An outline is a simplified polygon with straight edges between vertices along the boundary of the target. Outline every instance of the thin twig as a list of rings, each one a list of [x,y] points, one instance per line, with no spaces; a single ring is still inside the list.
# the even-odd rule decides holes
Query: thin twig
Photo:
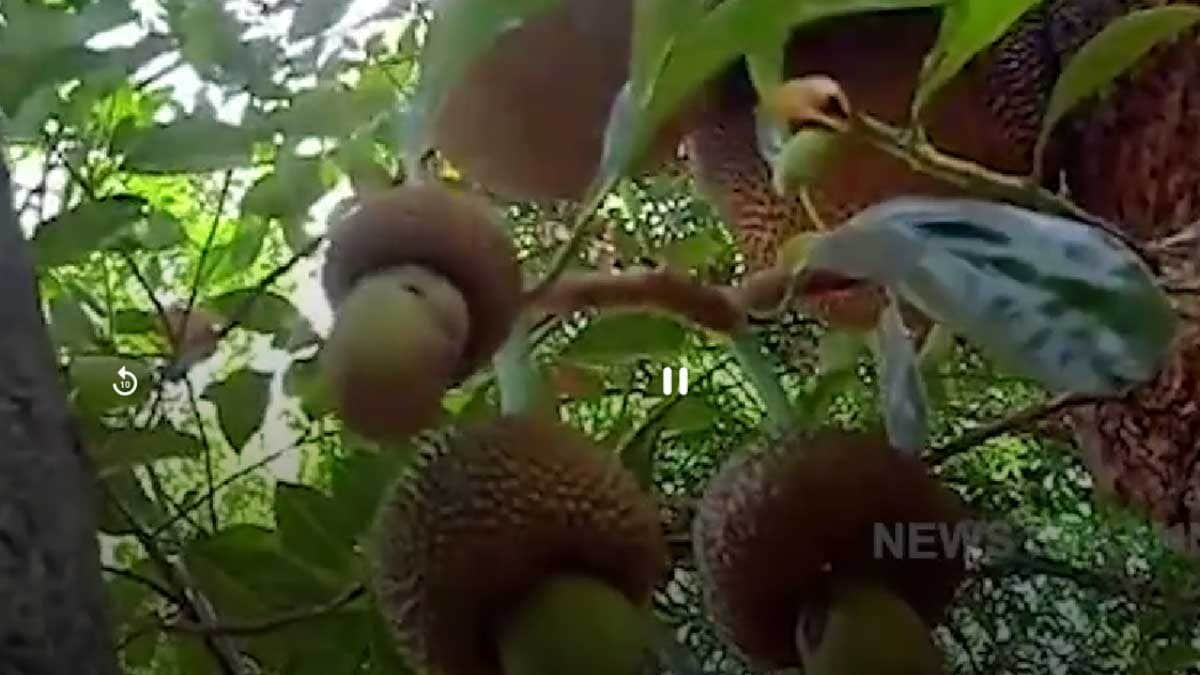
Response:
[[[940,464],[957,455],[965,452],[997,436],[1020,430],[1072,407],[1098,403],[1112,399],[1103,397],[1075,394],[1061,394],[1045,402],[1018,412],[1010,416],[967,433],[935,450],[936,463]]]
[[[217,334],[216,341],[221,341],[245,320],[256,301],[273,283],[292,269],[302,260],[312,255],[323,241],[325,237],[315,237],[300,250],[294,253],[292,257],[266,275],[255,287],[255,292],[241,304]]]
[[[109,565],[102,565],[102,571],[138,584],[148,588],[172,603],[179,605],[183,605],[185,601],[181,596],[160,582],[130,570]]]
[[[214,498],[219,491],[233,483],[249,475],[258,469],[280,458],[293,448],[288,448],[271,454],[258,461],[239,470],[217,483],[206,493],[181,506],[175,515],[154,529],[150,534],[155,537],[172,527],[191,512],[201,507]]]
[[[204,463],[206,482],[206,486],[209,492],[214,494],[213,451],[205,427],[203,418],[200,412],[195,388],[190,378],[183,378],[188,397],[189,403],[198,431],[204,454]],[[219,531],[219,518],[216,510],[215,499],[208,500],[210,524],[214,532]]]
[[[1142,243],[1135,240],[1119,226],[1089,212],[1073,202],[1040,186],[1027,177],[1004,174],[987,168],[977,163],[944,154],[933,145],[913,137],[910,131],[891,126],[867,114],[859,113],[854,116],[852,131],[883,151],[907,163],[911,168],[965,189],[972,194],[988,196],[1036,210],[1071,218],[1100,229],[1118,240],[1135,253],[1152,269],[1157,269],[1157,265]]]
[[[224,174],[220,193],[213,217],[212,223],[200,253],[196,271],[190,291],[188,300],[184,310],[184,321],[186,322],[190,316],[205,276],[205,266],[219,227],[232,181],[233,171],[228,169]]]
[[[251,623],[206,625],[187,621],[176,621],[162,625],[162,630],[203,635],[253,636],[274,632],[288,627],[334,613],[365,595],[366,589],[360,584],[344,592],[332,600],[324,604],[292,610],[271,618]]]
[[[180,563],[172,561],[163,551],[155,538],[121,499],[106,484],[102,484],[108,500],[121,512],[135,537],[170,585],[184,600],[182,607],[197,621],[203,624],[214,625],[218,623],[215,614],[201,592],[188,583],[186,572]],[[229,640],[219,636],[206,636],[205,641],[225,675],[248,675],[241,653]]]

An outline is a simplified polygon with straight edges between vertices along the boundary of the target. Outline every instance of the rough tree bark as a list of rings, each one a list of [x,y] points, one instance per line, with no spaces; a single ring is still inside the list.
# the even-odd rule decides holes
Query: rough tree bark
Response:
[[[95,524],[92,474],[77,441],[56,367],[51,344],[39,307],[32,263],[14,210],[9,170],[0,144],[0,675],[114,675],[117,668],[106,615]]]

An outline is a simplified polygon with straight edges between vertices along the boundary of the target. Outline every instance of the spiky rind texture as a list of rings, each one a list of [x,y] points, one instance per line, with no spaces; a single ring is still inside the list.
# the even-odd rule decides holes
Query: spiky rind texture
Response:
[[[366,202],[331,230],[323,277],[324,289],[335,310],[361,278],[387,269],[409,265],[422,266],[450,281],[462,295],[470,312],[469,333],[454,376],[465,377],[492,356],[509,333],[521,305],[521,278],[512,244],[493,219],[490,210],[481,200],[431,184],[398,187]]]
[[[927,622],[937,622],[965,572],[962,558],[939,556],[926,559],[901,559],[874,555],[875,524],[891,527],[903,523],[956,523],[967,517],[962,501],[928,474],[923,464],[892,451],[882,439],[830,431],[812,435],[793,435],[768,450],[739,457],[722,470],[710,485],[700,505],[694,525],[693,543],[709,612],[722,635],[752,661],[764,667],[782,668],[800,665],[794,639],[799,610],[808,602],[824,602],[835,580],[850,577],[870,580],[886,587],[909,603]]]
[[[554,422],[515,416],[501,418],[459,433],[442,448],[429,450],[413,470],[401,479],[382,510],[378,528],[376,585],[380,603],[404,646],[419,664],[443,675],[501,675],[496,646],[498,624],[541,582],[557,574],[587,575],[605,581],[636,604],[646,602],[665,565],[666,551],[657,511],[625,468],[580,434]]]

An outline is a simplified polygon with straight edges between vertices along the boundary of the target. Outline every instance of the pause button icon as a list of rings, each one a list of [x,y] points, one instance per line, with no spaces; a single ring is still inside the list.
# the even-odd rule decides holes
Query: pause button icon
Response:
[[[671,395],[674,385],[673,370],[670,366],[663,369],[663,391],[664,395]],[[685,395],[688,393],[688,370],[685,366],[678,369],[678,394]]]

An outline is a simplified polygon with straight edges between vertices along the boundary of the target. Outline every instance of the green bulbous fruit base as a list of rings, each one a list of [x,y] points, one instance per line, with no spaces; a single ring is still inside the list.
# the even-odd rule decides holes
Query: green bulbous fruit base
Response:
[[[828,607],[808,607],[801,611],[796,632],[796,641],[806,675],[938,675],[942,672],[942,656],[932,641],[928,628],[917,613],[903,599],[880,585],[863,582],[839,584]]]
[[[374,274],[360,281],[340,305],[334,326],[321,354],[323,372],[331,387],[338,412],[349,428],[376,441],[399,441],[437,421],[442,395],[450,385],[469,332],[468,310],[462,296],[446,279],[418,266],[406,266]]]
[[[597,579],[583,576],[556,576],[544,582],[530,594],[498,631],[500,659],[505,675],[638,675],[645,672],[652,646],[651,624],[641,608],[636,606],[617,590]]]

